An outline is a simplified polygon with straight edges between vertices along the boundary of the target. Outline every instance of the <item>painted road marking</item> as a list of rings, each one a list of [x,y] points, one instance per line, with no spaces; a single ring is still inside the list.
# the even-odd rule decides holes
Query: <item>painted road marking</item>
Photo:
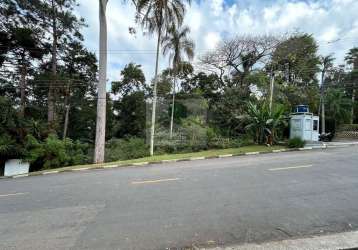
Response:
[[[163,182],[176,181],[180,179],[178,178],[172,178],[170,179],[164,179],[154,180],[138,181],[134,181],[130,183],[134,185],[141,184],[145,184],[158,183]]]
[[[302,165],[300,166],[289,167],[279,168],[272,168],[267,170],[272,171],[288,170],[293,169],[305,168],[309,168],[313,166],[314,165]]]
[[[12,193],[8,194],[0,194],[0,197],[7,197],[11,196],[24,195],[29,194],[27,193]]]

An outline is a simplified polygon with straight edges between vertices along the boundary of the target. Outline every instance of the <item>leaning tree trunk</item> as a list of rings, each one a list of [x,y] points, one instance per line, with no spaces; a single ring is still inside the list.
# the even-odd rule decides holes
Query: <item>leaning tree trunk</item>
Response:
[[[99,11],[100,31],[100,35],[99,42],[100,46],[99,59],[99,76],[98,91],[97,110],[96,133],[95,144],[94,159],[94,163],[104,163],[105,143],[106,115],[106,82],[107,60],[107,33],[106,12],[107,0],[99,0]]]
[[[157,41],[156,58],[155,73],[154,84],[153,93],[152,112],[151,122],[150,147],[150,155],[153,156],[154,154],[154,143],[155,129],[156,113],[157,93],[157,87],[159,60],[160,45],[161,35],[161,28],[159,28]]]
[[[170,139],[172,139],[173,135],[173,127],[174,117],[175,103],[176,87],[176,77],[174,76],[173,88],[172,101],[171,115],[170,130]]]
[[[54,85],[56,84],[57,70],[57,31],[56,14],[56,10],[54,4],[54,0],[52,0],[52,9],[53,13],[52,26],[52,34],[53,38],[52,45],[52,60],[51,58],[52,64],[52,78],[49,84],[48,95],[48,125],[51,132],[55,131],[54,130],[55,120],[55,108]]]

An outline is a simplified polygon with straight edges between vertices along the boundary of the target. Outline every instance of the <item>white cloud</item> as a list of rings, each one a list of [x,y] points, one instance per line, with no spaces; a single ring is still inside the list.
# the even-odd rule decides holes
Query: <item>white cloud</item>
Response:
[[[210,32],[205,35],[205,47],[207,50],[211,50],[215,49],[215,48],[219,42],[220,42],[221,38],[219,34],[215,32]]]
[[[222,13],[223,9],[224,0],[211,0],[211,5],[212,13],[216,16],[220,15]]]
[[[358,1],[354,0],[267,0],[263,1],[255,0],[230,0],[230,4],[223,0],[202,0],[192,2],[191,6],[187,11],[185,22],[191,29],[191,36],[196,44],[196,54],[199,55],[215,48],[216,44],[224,38],[239,34],[263,34],[272,33],[277,34],[291,32],[297,29],[314,35],[320,46],[320,53],[324,55],[334,53],[338,64],[343,62],[344,54],[352,47],[358,44],[358,22],[356,18],[358,11]],[[124,65],[130,62],[134,62],[142,65],[148,80],[153,76],[155,60],[155,37],[144,36],[138,26],[136,36],[130,35],[127,28],[134,25],[134,7],[121,1],[109,0],[107,13],[108,19],[109,67],[108,77],[112,80],[119,78],[119,74]],[[98,50],[98,0],[79,0],[81,5],[78,10],[81,15],[85,17],[89,25],[84,31],[87,46],[92,50]],[[168,63],[166,58],[161,59],[161,69],[167,67]]]
[[[339,38],[340,28],[339,30],[336,26],[332,26],[330,27],[326,27],[323,31],[323,33],[319,36],[318,40],[323,42],[327,42],[328,43],[333,41]]]

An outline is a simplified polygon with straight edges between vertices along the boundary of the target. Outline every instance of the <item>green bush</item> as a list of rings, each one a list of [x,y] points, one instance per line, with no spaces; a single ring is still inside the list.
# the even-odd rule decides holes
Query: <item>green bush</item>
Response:
[[[240,139],[236,139],[221,137],[215,137],[208,141],[208,148],[211,149],[219,149],[236,148],[242,146],[242,142]]]
[[[147,144],[145,143],[144,139],[136,138],[131,138],[127,139],[112,139],[106,143],[106,153],[105,157],[106,161],[113,161],[133,159],[145,157],[149,155],[149,148]]]
[[[4,135],[0,135],[0,160],[5,161],[8,159],[21,157],[22,151],[20,145],[18,145],[14,139],[10,136],[6,134],[2,134]]]
[[[288,141],[288,147],[291,148],[303,148],[305,145],[305,140],[304,142],[301,138],[295,137],[297,138],[293,138]]]
[[[170,139],[170,137],[169,132],[164,130],[165,129],[158,130],[158,133],[156,134],[155,143],[155,150],[156,154],[176,153],[183,152],[187,152],[191,151],[191,147],[188,145],[186,137],[184,133],[178,131],[174,132],[173,133],[172,139]]]
[[[182,132],[186,139],[186,143],[189,150],[194,152],[197,151],[204,150],[208,149],[208,135],[212,137],[212,131],[207,132],[209,128],[205,126],[204,122],[201,117],[197,116],[190,116],[186,118],[181,120],[182,124]]]
[[[87,154],[88,146],[79,142],[78,141],[74,142],[70,139],[61,140],[55,135],[50,135],[43,141],[39,141],[34,137],[29,134],[26,138],[25,142],[24,159],[30,162],[32,166],[32,170],[47,169],[87,163],[89,159]]]

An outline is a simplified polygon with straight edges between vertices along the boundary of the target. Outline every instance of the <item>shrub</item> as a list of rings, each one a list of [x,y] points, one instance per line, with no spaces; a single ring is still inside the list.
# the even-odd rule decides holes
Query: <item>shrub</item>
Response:
[[[21,151],[22,151],[20,147],[12,137],[6,134],[3,135],[0,135],[0,160],[5,161],[8,159],[14,158],[21,157]]]
[[[106,149],[106,156],[105,154],[106,161],[113,161],[133,159],[145,157],[149,155],[149,150],[148,146],[143,139],[132,137],[134,138],[124,139],[111,139],[111,140],[107,142]]]
[[[178,131],[173,132],[173,135],[171,140],[170,137],[169,132],[168,132],[163,129],[160,130],[159,129],[157,135],[156,133],[155,144],[155,150],[156,154],[174,153],[183,152],[187,152],[191,151],[191,147],[188,145],[186,136],[183,132],[178,130]]]
[[[88,162],[88,157],[86,152],[88,148],[87,144],[83,144],[78,141],[74,142],[70,139],[61,140],[55,135],[49,135],[43,142],[38,140],[34,137],[29,134],[26,138],[25,142],[24,159],[30,162],[32,170],[47,169],[66,166],[73,165],[83,164]]]
[[[87,163],[90,161],[89,155],[87,153],[89,149],[89,145],[86,143],[82,143],[78,140],[73,142],[72,140],[68,139],[67,138],[64,142],[65,144],[66,154],[69,156],[68,165],[77,165]]]
[[[301,138],[295,137],[297,138],[293,138],[288,141],[288,147],[291,148],[301,148],[305,146],[305,140],[304,142]]]
[[[211,149],[219,149],[236,148],[242,146],[242,142],[240,139],[236,139],[221,137],[215,137],[208,141],[208,147]]]
[[[203,121],[201,117],[195,116],[190,116],[190,117],[183,119],[182,120],[182,131],[186,138],[186,142],[189,149],[190,147],[191,151],[198,151],[207,149],[208,147],[208,127],[205,126]],[[209,131],[209,136],[212,136],[212,131]]]

